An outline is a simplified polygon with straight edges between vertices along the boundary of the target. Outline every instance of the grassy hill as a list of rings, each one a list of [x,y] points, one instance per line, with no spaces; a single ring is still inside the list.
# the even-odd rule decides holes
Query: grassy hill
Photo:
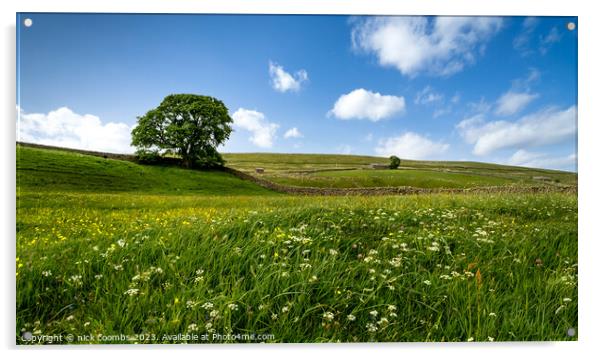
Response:
[[[66,151],[32,148],[18,145],[17,150],[17,190],[23,191],[92,192],[96,193],[129,192],[160,194],[196,194],[229,195],[254,194],[270,195],[275,193],[247,181],[242,180],[224,172],[214,171],[184,170],[176,167],[140,165],[132,162],[108,159]]]
[[[423,161],[403,160],[398,170],[379,170],[371,169],[371,164],[388,164],[388,159],[380,157],[345,155],[253,153],[252,153],[224,154],[228,166],[254,175],[256,167],[264,168],[264,174],[257,174],[263,178],[277,183],[294,186],[343,188],[412,186],[423,188],[460,188],[517,184],[526,184],[577,185],[577,174],[568,172],[474,162],[432,161]]]

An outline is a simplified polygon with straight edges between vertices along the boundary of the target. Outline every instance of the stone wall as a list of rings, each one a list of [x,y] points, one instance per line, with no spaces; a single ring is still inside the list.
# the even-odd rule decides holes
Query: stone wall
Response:
[[[322,188],[289,186],[276,183],[262,179],[226,166],[223,170],[244,180],[248,180],[268,189],[283,193],[299,195],[334,195],[338,196],[357,195],[410,195],[440,193],[455,193],[459,194],[478,193],[550,193],[554,192],[573,193],[577,194],[577,187],[573,186],[540,185],[536,186],[503,186],[481,187],[469,188],[465,189],[459,188],[419,188],[406,186],[400,187],[382,187],[360,188]]]

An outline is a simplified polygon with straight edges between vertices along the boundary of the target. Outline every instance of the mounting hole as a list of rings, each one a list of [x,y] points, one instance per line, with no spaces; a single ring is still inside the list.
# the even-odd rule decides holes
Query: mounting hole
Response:
[[[24,19],[23,23],[25,27],[31,27],[33,23],[32,19],[28,18]]]
[[[568,22],[567,24],[567,28],[569,31],[573,31],[576,27],[576,24],[573,22]]]
[[[575,336],[576,332],[576,330],[572,327],[567,330],[567,334],[570,338],[571,337]]]

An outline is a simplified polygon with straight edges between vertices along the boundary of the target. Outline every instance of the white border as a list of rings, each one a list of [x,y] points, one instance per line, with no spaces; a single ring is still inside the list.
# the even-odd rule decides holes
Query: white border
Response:
[[[102,356],[115,353],[131,353],[140,347],[90,347],[35,349],[14,348],[14,306],[15,165],[15,12],[133,12],[156,13],[243,13],[350,14],[455,15],[564,15],[579,16],[579,144],[578,148],[579,178],[579,342],[538,343],[456,344],[397,344],[309,345],[232,346],[156,347],[144,350],[144,355],[163,356],[166,348],[179,355],[216,355],[230,354],[258,356],[279,356],[283,355],[304,356],[320,353],[357,356],[400,353],[409,355],[457,357],[478,356],[504,357],[512,354],[567,357],[587,355],[600,350],[597,345],[600,323],[601,241],[597,225],[600,220],[597,208],[600,201],[600,139],[602,116],[600,110],[601,81],[599,67],[602,62],[600,46],[602,15],[594,6],[595,1],[575,0],[526,1],[522,0],[449,1],[443,0],[398,1],[386,0],[323,0],[319,1],[247,0],[109,0],[102,1],[45,0],[5,0],[0,3],[0,15],[2,27],[1,67],[3,83],[0,98],[3,110],[2,147],[2,209],[1,216],[3,233],[1,302],[3,323],[0,332],[1,348],[9,355],[73,357],[83,355]]]

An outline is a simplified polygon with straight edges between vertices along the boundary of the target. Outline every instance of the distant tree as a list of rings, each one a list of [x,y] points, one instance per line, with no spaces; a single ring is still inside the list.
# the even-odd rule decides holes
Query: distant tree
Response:
[[[209,167],[224,165],[223,159],[217,151],[217,147],[228,139],[232,131],[231,125],[233,121],[229,115],[226,106],[220,101],[212,97],[192,94],[173,94],[166,97],[157,108],[149,110],[144,116],[138,117],[138,124],[132,131],[132,145],[136,147],[139,159],[154,158],[170,154],[180,157],[183,166],[189,168],[195,166]]]
[[[390,161],[389,168],[392,169],[397,169],[399,166],[401,162],[400,158],[397,158],[399,157],[392,155],[394,156],[390,156]]]

